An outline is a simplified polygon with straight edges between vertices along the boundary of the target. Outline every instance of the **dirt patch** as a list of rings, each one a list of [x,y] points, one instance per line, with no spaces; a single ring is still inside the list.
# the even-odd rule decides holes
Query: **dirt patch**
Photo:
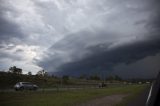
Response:
[[[78,106],[113,106],[120,102],[123,98],[124,97],[128,96],[126,95],[109,95],[111,96],[107,96],[99,98],[94,99],[84,103],[77,105]]]

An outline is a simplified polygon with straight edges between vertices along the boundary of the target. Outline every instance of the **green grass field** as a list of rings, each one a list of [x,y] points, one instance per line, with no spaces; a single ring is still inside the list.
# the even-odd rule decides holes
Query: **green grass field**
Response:
[[[90,88],[78,90],[58,91],[60,92],[54,91],[43,91],[45,92],[39,91],[35,91],[37,92],[31,91],[13,92],[0,92],[0,106],[73,106],[76,104],[78,104],[95,98],[102,97],[107,95],[122,94],[126,94],[128,95],[127,100],[125,97],[123,100],[118,106],[126,105],[125,104],[125,103],[137,95],[146,88],[147,85],[127,85],[118,87],[113,87],[98,89],[88,89]]]

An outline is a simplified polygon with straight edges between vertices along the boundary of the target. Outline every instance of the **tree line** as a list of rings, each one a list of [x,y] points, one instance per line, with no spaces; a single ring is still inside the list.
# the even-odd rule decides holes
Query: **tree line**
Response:
[[[107,81],[111,82],[111,83],[116,81],[123,82],[123,81],[136,83],[140,81],[144,81],[142,82],[148,81],[148,80],[133,79],[125,80],[124,80],[120,77],[116,75],[107,77],[102,79],[100,76],[96,75],[89,75],[91,76],[83,75],[78,76],[80,77],[75,77],[73,78],[67,75],[62,75],[64,76],[60,77],[53,75],[48,75],[48,73],[44,70],[42,70],[38,71],[34,76],[30,70],[27,74],[22,74],[23,72],[24,71],[20,68],[18,68],[15,66],[12,67],[11,66],[7,72],[0,71],[0,89],[3,88],[13,88],[13,85],[17,83],[18,82],[32,82],[37,84],[38,86],[43,87],[55,87],[63,84],[64,85],[69,85],[78,84],[79,81],[81,84],[82,80],[84,83],[91,81],[98,82]]]
[[[21,74],[23,73],[21,68],[18,68],[15,66],[11,67],[10,67],[8,72],[14,74],[22,75]],[[47,76],[48,75],[46,71],[45,70],[42,70],[38,71],[36,75],[41,76]],[[32,75],[32,72],[30,71],[26,74],[28,75]]]

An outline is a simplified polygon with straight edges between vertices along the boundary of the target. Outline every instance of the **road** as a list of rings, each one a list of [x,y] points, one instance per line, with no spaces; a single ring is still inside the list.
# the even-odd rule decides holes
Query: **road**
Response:
[[[66,87],[60,88],[62,87],[58,88],[43,88],[45,89],[41,88],[36,91],[60,91],[73,90],[87,89],[89,88],[92,89],[96,89],[99,87],[93,87],[95,86],[91,87]],[[13,89],[0,89],[0,92],[17,92]]]

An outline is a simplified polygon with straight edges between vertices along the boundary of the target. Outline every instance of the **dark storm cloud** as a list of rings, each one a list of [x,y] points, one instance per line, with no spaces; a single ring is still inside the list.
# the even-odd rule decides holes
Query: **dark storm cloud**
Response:
[[[6,40],[10,38],[11,37],[17,37],[17,35],[21,35],[21,33],[19,33],[20,31],[18,27],[18,25],[14,24],[16,23],[10,22],[11,21],[4,19],[6,18],[1,15],[0,18],[0,31],[1,33],[0,34],[1,40]]]
[[[12,38],[22,38],[23,33],[21,32],[20,28],[17,24],[10,20],[9,19],[6,14],[7,12],[12,11],[10,7],[7,8],[7,6],[6,8],[2,2],[1,0],[0,4],[1,2],[0,7],[0,15],[1,13],[0,18],[0,43],[3,43],[1,42],[5,43],[12,42]]]
[[[13,12],[17,12],[13,10],[11,6],[8,5],[10,4],[5,1],[0,1],[0,62],[3,68],[4,66],[5,68],[12,64],[13,64],[14,61],[19,61],[23,60],[23,56],[19,56],[18,54],[12,52],[13,49],[16,48],[16,44],[21,44],[17,41],[19,40],[21,41],[23,40],[23,36],[24,34],[22,33],[19,25],[11,19],[10,19],[9,15]]]
[[[116,66],[120,64],[125,64],[127,67],[141,60],[149,61],[146,57],[151,56],[155,58],[154,55],[160,53],[160,35],[159,37],[160,29],[160,2],[157,0],[109,0],[101,0],[100,2],[96,0],[71,0],[67,1],[55,0],[29,0],[25,1],[15,0],[16,1],[9,0],[7,1],[0,1],[0,49],[0,58],[4,60],[0,62],[5,64],[7,58],[9,61],[23,59],[23,54],[25,59],[22,64],[17,62],[17,63],[22,65],[28,62],[35,67],[39,67],[39,66],[50,72],[61,72],[64,74],[71,74],[92,73],[101,71],[113,72]],[[33,62],[38,64],[36,66]]]
[[[159,45],[160,39],[155,39],[157,40],[152,40],[136,42],[137,43],[130,44],[115,48],[112,50],[108,50],[104,48],[98,48],[101,46],[92,47],[92,55],[89,56],[81,60],[72,62],[70,63],[65,64],[61,66],[60,66],[59,70],[62,70],[74,72],[76,70],[78,74],[78,71],[84,71],[84,72],[88,70],[92,70],[93,72],[97,70],[101,71],[105,70],[107,71],[112,70],[113,67],[120,63],[124,63],[128,64],[133,63],[148,56],[156,55],[156,54],[160,52],[160,43]]]
[[[20,38],[22,34],[22,33],[19,32],[19,29],[17,25],[4,19],[4,18],[0,16],[0,43],[7,43],[11,42],[10,43],[15,41],[12,41],[14,37],[15,38]]]
[[[12,63],[14,61],[18,61],[23,60],[23,56],[21,56],[17,54],[14,53],[12,54],[8,52],[1,52],[0,55],[1,60],[5,59],[3,60],[8,59],[12,60]]]
[[[159,68],[160,58],[160,54],[156,54],[158,55],[150,56],[149,56],[134,63],[130,64],[126,64],[122,63],[114,67],[114,71],[112,73],[120,76],[126,78],[155,78],[158,74],[160,67]]]
[[[135,38],[133,41],[129,39],[128,42],[123,44],[117,45],[115,47],[111,48],[109,47],[117,43],[121,37],[117,37],[118,33],[109,33],[107,29],[103,32],[96,29],[95,30],[96,34],[95,33],[91,33],[91,31],[87,31],[90,33],[86,33],[78,32],[78,38],[76,33],[75,37],[71,37],[72,39],[71,40],[69,36],[64,40],[61,41],[57,46],[55,45],[52,46],[51,51],[58,50],[62,52],[62,57],[59,52],[57,55],[53,55],[52,54],[48,57],[53,57],[53,58],[46,59],[47,64],[43,63],[41,63],[46,65],[46,67],[51,67],[47,69],[50,70],[54,70],[53,66],[55,66],[57,71],[62,74],[67,74],[78,75],[84,73],[93,73],[97,71],[111,71],[117,65],[121,63],[123,63],[127,65],[129,65],[146,58],[149,56],[153,56],[153,57],[159,53],[160,53],[160,21],[159,23],[160,15],[160,5],[158,1],[147,1],[147,2],[144,7],[140,8],[138,8],[137,5],[142,5],[143,5],[144,1],[142,0],[139,2],[132,2],[136,4],[138,4],[136,5],[131,5],[129,6],[130,10],[125,10],[126,13],[132,10],[134,14],[144,13],[148,12],[147,13],[149,17],[142,19],[137,18],[135,22],[134,23],[135,27],[139,25],[139,24],[143,24],[146,29],[146,30],[143,31],[146,33],[140,33],[143,35],[138,35],[139,33],[135,34]],[[68,57],[66,56],[70,57],[70,61],[66,62],[64,62],[63,58]],[[96,40],[94,40],[94,34],[97,35]],[[120,16],[121,18],[125,16],[128,16],[122,13],[122,17]],[[116,27],[118,26],[114,26],[115,28],[115,32],[117,31]],[[131,16],[131,13],[128,17],[132,17],[133,13]],[[124,30],[125,30],[125,26],[123,23],[122,26],[124,26]],[[54,58],[54,56],[58,57],[55,60]],[[69,55],[65,55],[70,51]],[[91,42],[95,45],[90,45]],[[80,54],[84,54],[81,57]],[[59,65],[53,65],[57,63]],[[110,39],[108,41],[105,39]],[[111,36],[111,39],[108,38]],[[136,31],[140,31],[140,29],[138,30]],[[97,43],[93,43],[95,41]],[[80,55],[80,58],[76,58],[79,57]],[[100,42],[97,41],[100,40]],[[58,61],[61,60],[60,62]]]
[[[115,40],[116,34],[113,33],[95,29],[98,32],[94,33],[92,32],[87,29],[85,30],[74,33],[71,34],[55,44],[49,48],[49,52],[46,52],[46,54],[48,54],[47,58],[43,59],[46,61],[41,61],[40,60],[39,65],[45,68],[50,71],[50,70],[52,71],[54,66],[54,68],[55,68],[62,64],[66,63],[67,62],[78,60],[88,56],[88,55],[92,53],[89,51],[89,47],[94,45],[98,43],[98,44],[104,42],[109,42],[104,44],[109,46],[112,41]],[[106,35],[108,35],[107,37],[109,38],[105,39]],[[85,37],[85,38],[83,37],[84,35]],[[98,35],[100,36],[97,36]]]
[[[36,27],[29,21],[27,19],[27,15],[28,16],[30,17],[28,19],[35,18],[37,21],[38,19],[28,13],[27,14],[27,10],[32,13],[32,9],[29,9],[33,6],[26,4],[30,1],[28,0],[25,2],[26,1],[8,0],[0,0],[0,71],[3,70],[8,70],[9,67],[13,65],[18,66],[24,69],[25,70],[32,70],[32,73],[35,73],[38,69],[39,71],[39,67],[35,65],[31,62],[32,53],[34,53],[31,49],[34,47],[33,43],[29,43],[32,42],[34,42],[34,40],[32,36],[32,41],[30,40],[28,40],[31,34],[28,33],[34,33],[30,30],[27,30],[30,28],[25,27],[25,25],[32,26],[34,26],[35,27],[30,29],[35,29]],[[22,51],[18,48],[22,48],[23,51]],[[25,4],[27,5],[25,8]]]

